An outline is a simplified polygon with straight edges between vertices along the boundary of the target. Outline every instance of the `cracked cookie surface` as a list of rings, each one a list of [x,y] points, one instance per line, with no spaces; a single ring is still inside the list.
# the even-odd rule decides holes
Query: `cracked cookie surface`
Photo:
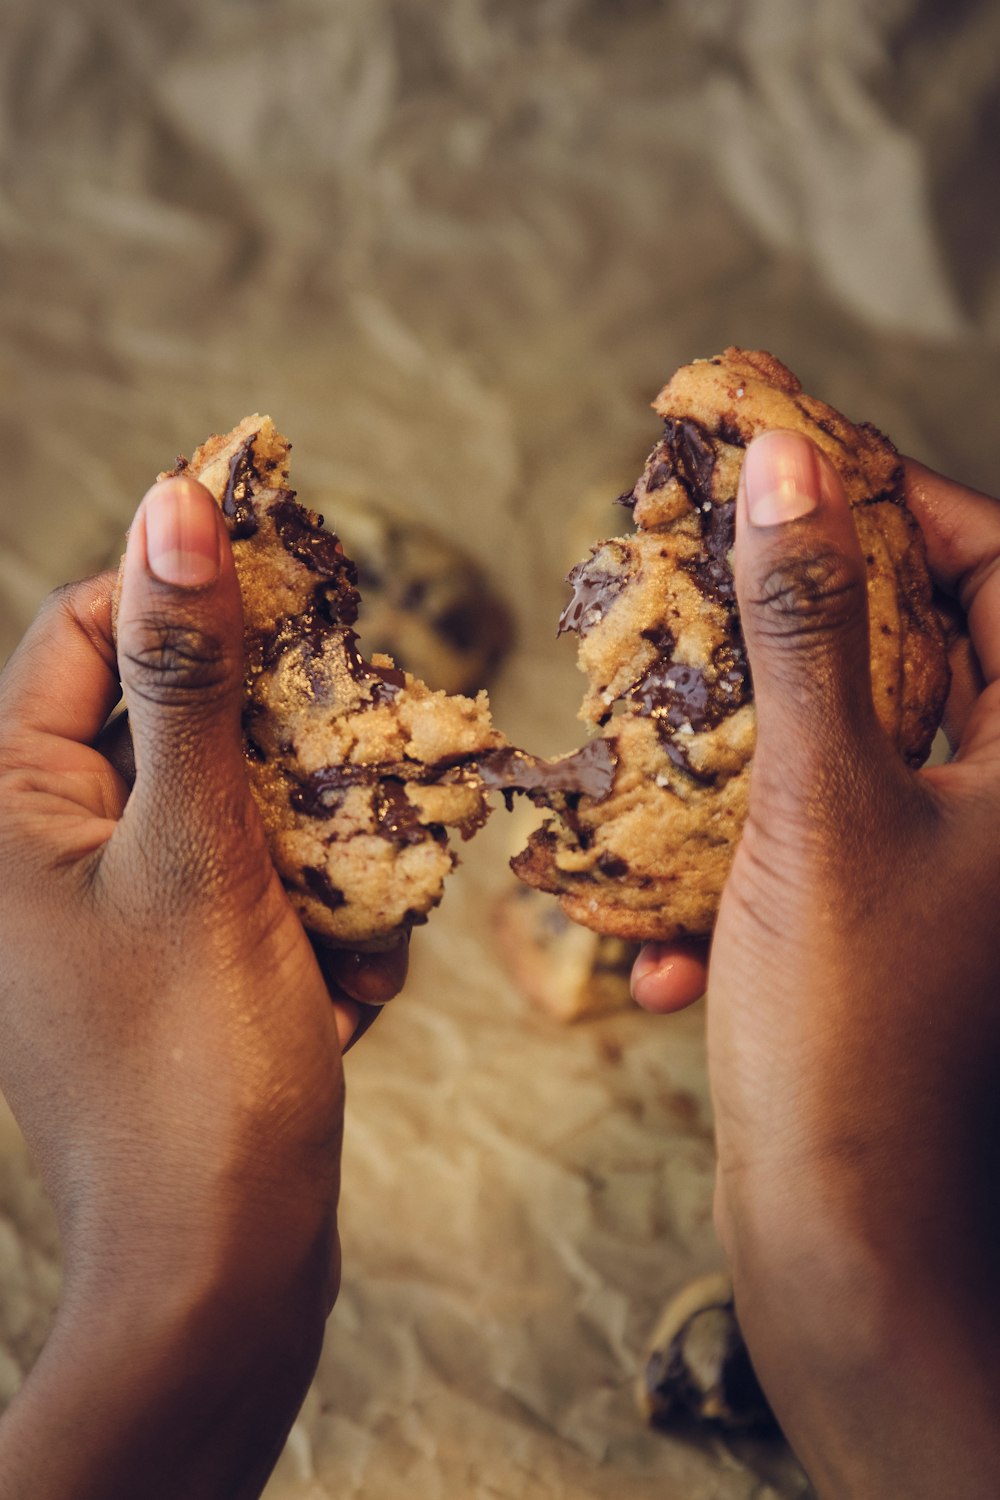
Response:
[[[456,858],[448,844],[449,830],[469,838],[489,812],[475,758],[506,744],[492,724],[485,692],[472,699],[432,690],[383,655],[361,658],[354,630],[359,600],[356,569],[320,516],[300,505],[288,483],[288,444],[268,417],[254,415],[225,435],[212,437],[174,471],[192,474],[213,493],[229,528],[243,603],[246,659],[243,728],[247,772],[277,870],[304,925],[329,944],[372,950],[390,945],[436,906]]]
[[[823,450],[841,474],[867,564],[873,698],[883,729],[910,765],[925,760],[945,702],[948,674],[943,633],[933,606],[922,537],[904,502],[902,461],[892,443],[869,424],[854,425],[832,408],[804,394],[796,377],[769,353],[734,349],[680,369],[653,402],[665,428],[632,492],[620,498],[634,513],[635,533],[599,543],[569,577],[573,592],[559,628],[578,634],[578,660],[589,684],[579,716],[596,728],[616,759],[613,787],[600,801],[585,796],[533,834],[512,867],[527,884],[556,894],[570,918],[597,931],[637,941],[708,935],[746,813],[755,723],[752,686],[739,625],[731,565],[736,493],[745,446],[759,433],[779,427],[803,432]]]

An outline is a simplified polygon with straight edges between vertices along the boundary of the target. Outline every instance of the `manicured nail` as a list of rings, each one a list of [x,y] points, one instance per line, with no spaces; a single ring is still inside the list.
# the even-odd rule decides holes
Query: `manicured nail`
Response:
[[[179,587],[196,587],[211,583],[217,578],[219,570],[219,543],[214,501],[203,487],[190,479],[181,476],[160,481],[150,489],[144,499],[143,510],[145,522],[147,560],[150,571],[163,582]]]
[[[802,434],[790,431],[772,431],[759,436],[747,447],[742,474],[749,520],[756,526],[771,526],[799,519],[815,509],[820,501],[820,474],[818,449]]]

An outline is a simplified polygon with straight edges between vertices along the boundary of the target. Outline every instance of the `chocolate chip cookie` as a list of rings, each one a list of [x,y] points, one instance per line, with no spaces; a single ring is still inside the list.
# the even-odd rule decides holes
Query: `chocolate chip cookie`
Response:
[[[471,698],[434,691],[382,654],[364,660],[357,648],[358,572],[321,516],[300,505],[288,483],[288,444],[268,417],[254,415],[224,436],[213,436],[173,472],[189,472],[210,490],[222,510],[231,538],[244,609],[246,662],[243,726],[245,757],[251,787],[264,822],[274,863],[305,926],[330,945],[372,949],[388,946],[435,907],[456,858],[448,843],[449,829],[467,838],[483,824],[489,811],[476,758],[504,746],[504,738],[493,728],[486,693]]]
[[[416,522],[392,514],[386,507],[352,493],[324,492],[318,498],[319,507],[335,517],[338,534],[357,568],[361,602],[356,627],[364,654],[385,653],[430,686],[451,693],[473,693],[489,685],[512,640],[511,615],[475,562],[449,539]]]
[[[755,723],[752,686],[740,630],[731,565],[736,495],[744,448],[760,432],[781,427],[806,433],[828,456],[842,477],[867,563],[873,695],[880,722],[907,762],[916,766],[926,757],[947,695],[948,673],[943,635],[933,604],[921,533],[904,503],[902,466],[894,445],[870,424],[854,425],[827,405],[804,394],[797,378],[770,354],[730,348],[722,356],[681,368],[653,402],[665,428],[633,490],[620,498],[637,523],[633,533],[599,543],[569,577],[573,593],[558,628],[578,635],[578,660],[590,683],[579,715],[596,729],[616,760],[612,789],[599,799],[584,795],[537,831],[512,866],[525,883],[556,894],[570,918],[597,931],[637,941],[709,934],[746,812]]]
[[[568,1022],[631,1008],[630,974],[639,946],[585,929],[571,921],[559,906],[542,893],[512,882],[512,889],[504,893],[493,909],[493,928],[500,960],[519,990],[532,1005],[560,1021]]]

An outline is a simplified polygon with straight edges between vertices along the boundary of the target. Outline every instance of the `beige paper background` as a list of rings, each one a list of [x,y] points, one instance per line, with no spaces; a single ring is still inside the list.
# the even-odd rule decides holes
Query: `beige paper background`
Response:
[[[0,15],[0,442],[0,648],[10,649],[45,591],[113,554],[139,495],[160,466],[253,409],[268,410],[291,436],[302,497],[321,506],[325,487],[358,489],[462,536],[517,614],[520,642],[493,693],[498,720],[515,739],[545,753],[573,747],[579,691],[570,646],[553,638],[564,573],[596,526],[597,500],[629,484],[657,432],[647,403],[675,364],[734,342],[773,348],[817,394],[885,427],[902,447],[983,487],[999,486],[992,416],[1000,386],[1000,221],[994,197],[1000,110],[1000,12],[989,4],[896,0],[289,0],[7,0]],[[273,1497],[739,1500],[805,1492],[781,1455],[647,1435],[628,1393],[646,1331],[669,1290],[718,1260],[711,1227],[712,1150],[699,1011],[666,1023],[631,1014],[566,1030],[528,1013],[495,962],[485,924],[518,829],[499,813],[467,855],[441,910],[415,943],[412,987],[350,1060],[343,1219],[345,1280],[316,1383],[268,1494]],[[0,1153],[0,1396],[12,1393],[42,1340],[59,1285],[54,1232],[12,1125]]]

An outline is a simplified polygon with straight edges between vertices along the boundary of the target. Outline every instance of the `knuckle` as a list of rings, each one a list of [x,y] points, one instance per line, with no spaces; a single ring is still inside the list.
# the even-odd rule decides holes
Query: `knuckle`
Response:
[[[149,615],[134,624],[123,647],[123,667],[129,689],[147,700],[166,706],[185,701],[193,694],[208,701],[224,694],[231,688],[235,677],[234,664],[222,638],[213,632],[191,624]]]
[[[849,560],[836,552],[829,551],[808,556],[784,558],[767,572],[754,590],[749,602],[764,633],[786,639],[808,641],[812,638],[838,629],[857,619],[867,606],[866,585]]]

